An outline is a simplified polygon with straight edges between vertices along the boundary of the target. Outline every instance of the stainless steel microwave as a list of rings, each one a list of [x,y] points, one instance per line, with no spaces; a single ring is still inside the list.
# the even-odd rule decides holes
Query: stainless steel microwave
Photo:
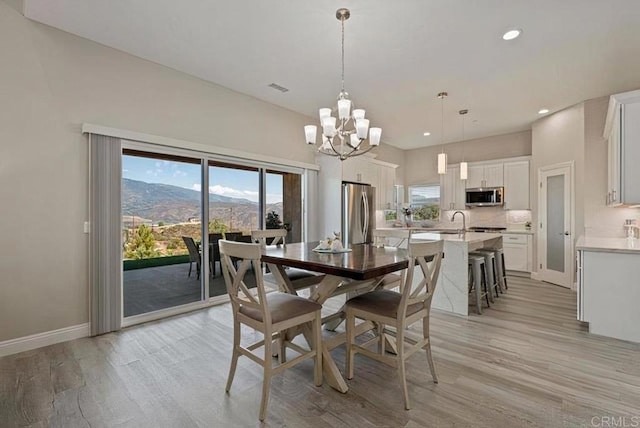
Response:
[[[492,188],[474,188],[466,189],[466,194],[465,205],[469,207],[478,207],[501,206],[504,204],[504,187],[494,187]]]

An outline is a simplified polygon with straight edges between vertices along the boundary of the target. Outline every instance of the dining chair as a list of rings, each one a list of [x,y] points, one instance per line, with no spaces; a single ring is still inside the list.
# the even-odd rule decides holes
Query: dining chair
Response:
[[[409,258],[405,281],[402,291],[378,290],[363,294],[347,301],[345,305],[346,317],[346,366],[347,378],[352,379],[354,375],[354,357],[356,353],[361,353],[371,358],[397,368],[403,391],[405,410],[410,408],[406,379],[405,360],[414,353],[422,349],[426,350],[426,356],[434,383],[438,382],[431,351],[431,343],[429,333],[429,322],[431,303],[436,286],[443,254],[443,241],[413,242],[408,243]],[[355,344],[355,318],[373,322],[373,327],[365,331],[376,330],[375,337],[360,345]],[[385,326],[394,326],[397,343],[397,355],[385,353]],[[406,336],[405,328],[421,319],[423,323],[423,340],[415,340]],[[419,279],[415,273],[416,265],[420,267],[423,278]],[[374,352],[367,347],[374,343],[378,343],[378,352]],[[404,345],[411,345],[407,350]]]
[[[295,290],[298,290],[314,286],[321,282],[325,275],[297,268],[288,267],[284,271],[287,277],[290,281]],[[265,230],[251,230],[251,238],[252,242],[260,244],[264,249],[268,245],[286,245],[286,237],[289,232],[285,229],[267,229]],[[278,286],[272,273],[265,272],[264,277],[264,281]]]
[[[239,243],[220,239],[221,266],[232,307],[234,328],[233,339],[233,353],[225,392],[229,393],[237,366],[238,359],[242,354],[263,367],[263,380],[262,395],[259,416],[260,421],[264,420],[269,397],[270,383],[272,376],[298,363],[310,358],[315,358],[314,381],[316,386],[322,386],[322,362],[321,305],[305,298],[290,294],[278,292],[267,293],[264,286],[260,262],[262,248],[260,244]],[[280,341],[282,349],[290,348],[300,354],[292,360],[273,366],[272,343],[275,338]],[[310,338],[311,345],[309,350],[286,340],[286,330],[301,325]],[[264,335],[262,340],[247,346],[241,346],[241,327],[242,323],[260,332]],[[254,273],[257,285],[256,290],[252,292],[244,282],[245,275],[252,268]],[[252,351],[264,347],[263,359]],[[238,259],[238,269],[234,265],[232,258]]]
[[[372,234],[374,245],[396,248],[407,248],[411,234],[411,229],[373,229]],[[398,287],[402,287],[406,271],[403,270],[401,273],[390,273],[384,276],[380,284],[381,287],[387,289],[392,289]]]
[[[193,238],[186,236],[182,236],[183,241],[187,248],[189,255],[189,266],[188,277],[190,277],[192,270],[192,265],[195,261],[196,265],[197,279],[201,278],[200,277],[201,265],[201,261],[200,252]]]

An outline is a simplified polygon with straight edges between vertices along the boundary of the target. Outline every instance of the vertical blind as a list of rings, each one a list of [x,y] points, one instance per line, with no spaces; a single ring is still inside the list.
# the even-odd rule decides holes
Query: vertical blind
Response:
[[[122,144],[119,138],[93,134],[89,134],[90,160],[90,263],[89,271],[90,285],[91,335],[97,335],[119,330],[121,326],[122,301],[121,222],[121,179],[122,171],[121,162]]]

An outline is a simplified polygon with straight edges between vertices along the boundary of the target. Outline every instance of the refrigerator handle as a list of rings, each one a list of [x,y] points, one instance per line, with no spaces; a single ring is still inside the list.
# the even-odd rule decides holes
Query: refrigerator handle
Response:
[[[369,210],[368,197],[366,193],[367,192],[363,192],[364,215],[363,234],[363,238],[366,242],[367,238],[369,223]]]

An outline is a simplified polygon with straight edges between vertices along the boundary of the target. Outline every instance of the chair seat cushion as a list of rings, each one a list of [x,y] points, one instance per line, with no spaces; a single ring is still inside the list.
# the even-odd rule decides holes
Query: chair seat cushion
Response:
[[[272,323],[277,323],[319,310],[323,307],[318,303],[302,297],[284,293],[275,292],[267,294],[266,298],[268,309],[271,315]],[[264,321],[262,311],[252,308],[241,306],[239,311],[248,317],[260,322]]]
[[[360,295],[349,300],[346,303],[347,308],[352,308],[391,318],[397,318],[398,310],[402,296],[401,294],[390,290],[377,290]],[[409,316],[419,311],[424,308],[424,303],[417,303],[412,305],[408,306],[406,315]]]

